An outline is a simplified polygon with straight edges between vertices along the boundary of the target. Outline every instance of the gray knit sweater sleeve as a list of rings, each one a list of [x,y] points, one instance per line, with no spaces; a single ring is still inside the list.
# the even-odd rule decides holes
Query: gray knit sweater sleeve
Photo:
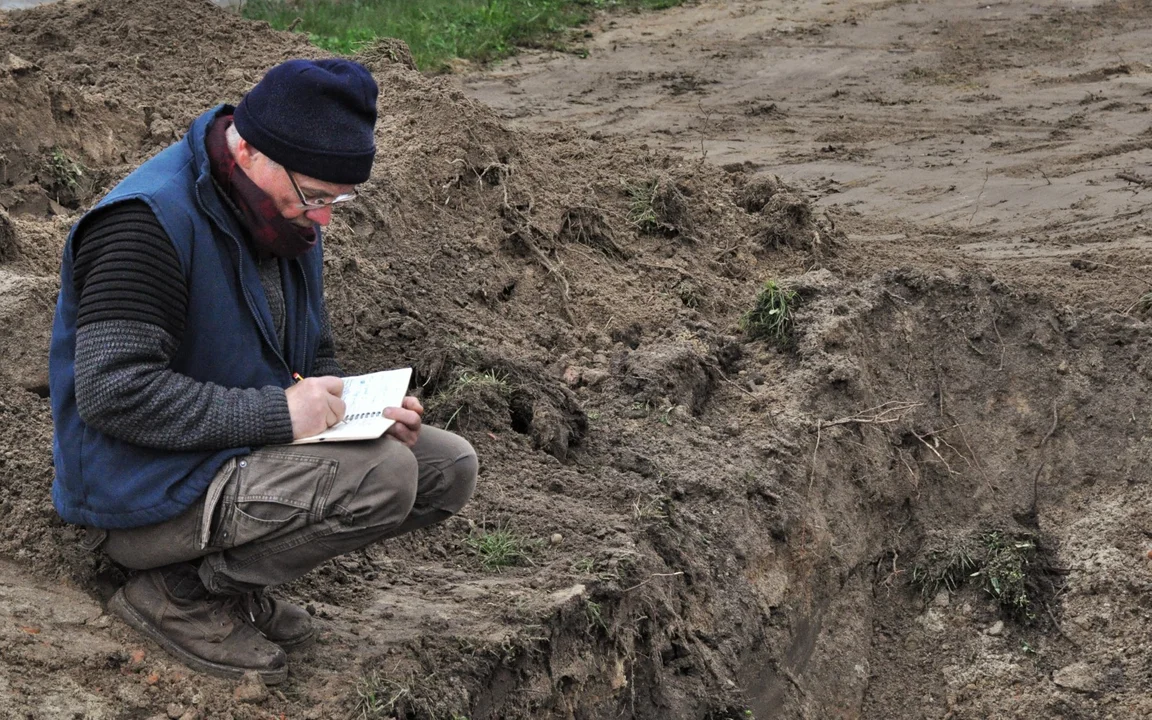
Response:
[[[152,324],[128,320],[111,320],[86,325],[77,332],[76,365],[76,395],[80,415],[91,427],[130,443],[167,450],[215,449],[285,443],[292,441],[292,426],[284,390],[276,386],[247,389],[200,382],[167,368],[176,348],[176,340]]]
[[[167,450],[217,449],[289,442],[293,438],[285,391],[276,385],[260,388],[230,388],[198,381],[169,368],[184,331],[187,296],[178,256],[151,210],[142,203],[124,203],[90,219],[74,237],[74,281],[79,292],[75,366],[77,404],[81,418],[93,428],[130,443]]]

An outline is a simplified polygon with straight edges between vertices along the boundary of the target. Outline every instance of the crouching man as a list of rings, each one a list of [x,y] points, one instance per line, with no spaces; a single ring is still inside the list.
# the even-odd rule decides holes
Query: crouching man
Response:
[[[265,593],[265,588],[293,580],[331,558],[448,518],[466,505],[474,490],[478,462],[470,443],[451,433],[421,424],[422,406],[412,396],[384,413],[397,422],[380,440],[292,446],[286,443],[321,432],[343,418],[342,386],[323,295],[321,231],[339,204],[355,201],[357,184],[367,180],[374,160],[378,86],[366,69],[352,61],[292,60],[275,67],[235,106],[221,105],[196,118],[185,136],[131,173],[75,225],[65,247],[50,353],[51,403],[55,422],[53,503],[64,520],[87,527],[89,544],[135,572],[109,603],[112,611],[194,669],[230,678],[254,670],[269,684],[287,677],[286,648],[308,640],[315,630],[308,612]]]

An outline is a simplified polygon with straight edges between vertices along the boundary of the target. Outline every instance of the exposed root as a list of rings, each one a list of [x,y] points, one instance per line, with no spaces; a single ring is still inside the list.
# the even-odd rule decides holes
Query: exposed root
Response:
[[[537,245],[533,237],[548,238],[549,234],[533,223],[526,213],[513,206],[508,201],[506,184],[501,209],[503,217],[515,225],[507,237],[517,241],[537,260],[557,284],[560,290],[560,301],[562,314],[569,323],[575,324],[575,319],[569,304],[570,288],[568,281],[560,271]]]
[[[630,254],[616,243],[611,226],[605,221],[603,211],[595,207],[580,205],[571,207],[563,214],[557,236],[561,241],[571,241],[600,250],[611,257],[628,260]]]
[[[809,476],[809,491],[814,483],[816,456],[821,442],[821,432],[823,428],[853,423],[860,424],[873,424],[877,425],[894,423],[900,420],[905,414],[924,403],[901,401],[891,401],[866,409],[856,415],[829,421],[817,421],[816,426],[817,436],[815,446],[813,451]]]
[[[1046,612],[1048,615],[1059,635],[1075,647],[1080,648],[1080,644],[1065,633],[1060,624],[1056,619],[1049,604],[1045,603],[1044,605]]]
[[[1052,425],[1046,434],[1036,446],[1036,449],[1041,449],[1048,439],[1053,435],[1057,428],[1059,421],[1058,409],[1055,399],[1053,402],[1053,420]]]
[[[949,475],[958,475],[947,461],[938,450],[939,438],[934,435],[935,431],[922,435],[913,433],[913,436],[932,452],[944,465]],[[934,440],[931,444],[926,438],[930,437]]]
[[[622,591],[624,593],[630,592],[646,585],[653,581],[654,579],[664,577],[675,577],[684,575],[684,571],[677,571],[672,573],[655,573],[649,576],[649,578],[640,583],[631,587],[627,588]]]
[[[818,427],[828,427],[850,423],[867,424],[887,424],[897,422],[908,412],[915,408],[923,405],[923,403],[902,401],[890,401],[862,411],[856,415],[829,421],[819,421]]]

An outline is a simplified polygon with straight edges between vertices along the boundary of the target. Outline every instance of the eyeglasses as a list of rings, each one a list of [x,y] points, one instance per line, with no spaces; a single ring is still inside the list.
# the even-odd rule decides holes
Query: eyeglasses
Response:
[[[351,201],[357,197],[356,192],[345,193],[334,196],[311,199],[305,196],[294,177],[293,173],[286,168],[284,168],[287,175],[298,197],[300,204],[300,208],[307,209],[315,209],[327,207]]]

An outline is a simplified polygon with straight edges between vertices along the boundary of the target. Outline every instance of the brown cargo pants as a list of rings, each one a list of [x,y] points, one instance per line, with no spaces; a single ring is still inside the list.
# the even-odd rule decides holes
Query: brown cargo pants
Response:
[[[108,531],[102,547],[113,560],[132,569],[149,569],[200,558],[199,575],[211,593],[242,593],[295,580],[323,562],[386,538],[396,536],[441,521],[462,509],[474,491],[478,466],[475,452],[467,441],[452,433],[425,425],[413,449],[388,436],[378,440],[264,447],[229,461],[218,471],[203,500],[172,520],[140,528]]]

